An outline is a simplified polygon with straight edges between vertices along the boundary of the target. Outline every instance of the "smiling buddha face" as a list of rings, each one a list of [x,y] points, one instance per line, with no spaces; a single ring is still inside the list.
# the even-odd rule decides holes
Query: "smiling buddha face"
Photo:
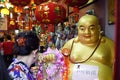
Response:
[[[97,42],[98,42],[100,35],[100,31],[101,29],[99,23],[98,18],[93,15],[89,15],[87,14],[81,18],[78,23],[78,38],[81,43],[86,44],[93,44]]]

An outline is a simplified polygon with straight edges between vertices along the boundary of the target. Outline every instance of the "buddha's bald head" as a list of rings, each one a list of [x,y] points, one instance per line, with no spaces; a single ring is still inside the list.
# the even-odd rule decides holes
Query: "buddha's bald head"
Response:
[[[78,27],[79,26],[84,23],[87,23],[85,24],[90,23],[95,25],[99,25],[99,21],[97,17],[93,15],[92,15],[87,14],[83,16],[79,19],[78,23]]]

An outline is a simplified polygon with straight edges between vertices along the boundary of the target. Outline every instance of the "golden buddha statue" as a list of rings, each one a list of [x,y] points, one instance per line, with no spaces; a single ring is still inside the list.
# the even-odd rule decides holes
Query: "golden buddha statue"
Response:
[[[101,27],[99,23],[99,21],[97,17],[93,15],[85,14],[87,15],[82,16],[78,22],[78,36],[72,39],[71,39],[67,42],[65,44],[62,48],[62,50],[67,49],[68,49],[70,53],[66,54],[67,53],[62,53],[66,56],[65,57],[69,58],[69,65],[68,69],[69,67],[68,72],[69,72],[67,78],[68,76],[68,80],[112,80],[113,72],[114,53],[114,42],[110,39],[106,37],[101,34]]]

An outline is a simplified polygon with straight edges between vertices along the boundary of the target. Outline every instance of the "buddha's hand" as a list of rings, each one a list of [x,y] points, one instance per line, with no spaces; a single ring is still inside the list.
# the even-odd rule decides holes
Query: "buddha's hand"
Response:
[[[43,55],[43,61],[46,62],[54,62],[56,58],[54,53],[48,53],[50,54]]]

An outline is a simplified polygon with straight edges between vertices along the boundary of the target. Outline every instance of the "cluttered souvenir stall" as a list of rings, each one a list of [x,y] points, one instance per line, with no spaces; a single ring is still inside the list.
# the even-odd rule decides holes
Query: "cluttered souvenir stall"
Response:
[[[94,9],[93,10],[90,6],[90,10],[84,11],[85,15],[84,16],[80,14],[80,10],[87,6],[88,6],[98,1],[99,0],[0,0],[0,36],[3,36],[7,34],[10,34],[12,38],[12,41],[16,41],[14,39],[17,34],[21,32],[28,31],[32,31],[36,33],[37,37],[39,37],[40,41],[40,46],[39,44],[40,49],[37,50],[36,54],[39,53],[37,57],[37,62],[35,63],[30,67],[35,79],[40,80],[77,80],[75,79],[81,80],[79,79],[86,80],[112,80],[112,71],[114,59],[114,44],[112,40],[104,36],[101,25],[99,22],[98,17],[96,17]],[[31,37],[27,35],[28,37],[24,38],[23,37],[18,39],[17,42],[22,44],[22,47],[25,47],[25,42],[27,38]],[[15,68],[16,70],[20,69],[18,66],[17,69]],[[17,46],[19,47],[19,43]],[[94,8],[97,9],[97,7]],[[105,46],[106,50],[104,48]],[[110,77],[107,76],[110,75]]]

